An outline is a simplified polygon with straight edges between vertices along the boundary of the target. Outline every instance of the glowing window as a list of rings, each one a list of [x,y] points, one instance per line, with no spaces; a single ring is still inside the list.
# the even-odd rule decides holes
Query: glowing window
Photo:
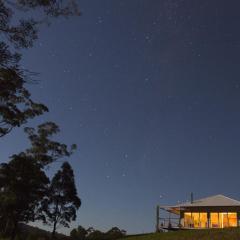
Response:
[[[211,227],[214,228],[218,228],[219,226],[219,214],[217,213],[210,213],[210,217]]]
[[[200,226],[199,217],[199,213],[194,213],[193,211],[192,215],[192,219],[194,228],[199,228]]]
[[[193,225],[192,220],[191,213],[190,212],[186,212],[185,214],[184,212],[184,226],[189,228],[192,227],[192,223]]]
[[[200,218],[199,216],[200,224],[200,228],[207,228],[208,226],[208,224],[207,213],[200,213]]]
[[[237,213],[235,213],[229,212],[228,215],[228,219],[229,227],[237,227]]]

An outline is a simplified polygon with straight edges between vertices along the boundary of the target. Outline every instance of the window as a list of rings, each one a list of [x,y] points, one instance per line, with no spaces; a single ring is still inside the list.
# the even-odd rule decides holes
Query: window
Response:
[[[229,227],[236,227],[237,225],[237,213],[233,213],[229,212],[228,215]]]
[[[219,226],[219,214],[217,213],[210,213],[210,219],[211,227],[214,228],[218,228]]]
[[[190,212],[186,212],[185,214],[184,212],[184,227],[185,227],[189,228],[192,227],[192,220],[191,213]]]
[[[200,226],[200,222],[199,219],[200,221],[199,217],[199,213],[192,213],[192,219],[194,228],[199,228]]]
[[[207,213],[200,213],[200,228],[207,228],[208,226],[208,224]]]
[[[207,228],[207,214],[206,212],[202,212],[202,213],[197,212],[189,213],[191,212],[188,212],[184,213],[184,226],[190,228],[192,227],[197,228]]]

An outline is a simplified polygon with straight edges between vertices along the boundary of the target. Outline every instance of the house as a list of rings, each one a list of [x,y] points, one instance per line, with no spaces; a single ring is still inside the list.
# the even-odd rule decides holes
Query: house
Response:
[[[230,198],[223,195],[217,195],[197,200],[193,200],[193,195],[191,195],[191,200],[192,201],[172,206],[157,206],[157,224],[156,228],[158,232],[161,229],[196,229],[215,228],[238,227],[240,226],[240,201],[235,200]],[[160,217],[160,209],[169,212],[169,217],[165,218]],[[172,214],[178,217],[172,218]]]

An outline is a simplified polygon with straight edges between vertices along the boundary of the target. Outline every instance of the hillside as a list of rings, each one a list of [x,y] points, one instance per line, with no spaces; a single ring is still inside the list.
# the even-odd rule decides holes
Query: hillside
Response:
[[[47,231],[44,230],[39,228],[24,224],[21,224],[20,228],[22,229],[21,231],[22,233],[40,236],[44,236],[49,237],[51,236],[51,232]],[[59,239],[69,239],[69,237],[65,235],[57,233],[56,232],[56,237]]]
[[[233,228],[231,229],[211,230],[200,230],[184,231],[164,233],[158,233],[142,235],[129,236],[123,239],[126,240],[239,240],[240,238],[240,229],[238,228]]]
[[[42,240],[46,240],[51,239],[51,232],[49,232],[39,228],[24,224],[20,224],[19,227],[21,229],[20,231],[21,233],[19,234],[17,239],[24,240],[28,239],[35,240],[41,239]],[[69,240],[70,238],[71,237],[62,234],[56,233],[56,239],[59,240]],[[1,238],[1,236],[0,235],[0,240],[8,240],[8,238]]]

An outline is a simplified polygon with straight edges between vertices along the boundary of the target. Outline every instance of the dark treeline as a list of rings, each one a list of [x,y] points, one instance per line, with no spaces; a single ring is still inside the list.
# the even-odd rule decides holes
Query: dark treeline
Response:
[[[24,126],[24,131],[30,142],[29,147],[24,151],[14,154],[8,159],[1,159],[0,172],[0,235],[15,239],[20,229],[19,226],[24,223],[39,221],[52,226],[52,234],[51,238],[55,238],[56,229],[60,226],[69,227],[69,223],[76,219],[76,211],[80,207],[81,203],[76,190],[74,179],[74,174],[71,166],[65,159],[70,157],[76,148],[76,144],[69,147],[65,144],[54,140],[54,137],[60,130],[56,123],[49,121],[41,124],[35,128],[25,126],[29,120],[48,112],[48,108],[44,104],[36,102],[32,99],[31,93],[27,90],[27,85],[34,82],[31,71],[21,68],[21,61],[22,57],[21,50],[31,48],[38,37],[38,30],[40,26],[51,22],[51,20],[57,17],[66,17],[80,14],[75,0],[0,0],[0,111],[0,137],[3,138],[17,127]],[[63,162],[62,166],[51,179],[46,174],[46,169],[54,162],[61,159]],[[37,18],[24,16],[36,16],[35,11],[38,11]]]
[[[119,228],[115,227],[111,228],[109,231],[105,232],[101,232],[100,230],[96,230],[92,228],[90,228],[86,229],[81,226],[78,226],[78,227],[72,230],[70,234],[71,240],[113,240],[122,238],[127,235],[125,230],[120,230]]]
[[[56,239],[61,240],[114,240],[118,239],[123,238],[126,236],[126,232],[127,231],[123,230],[118,229],[120,228],[114,227],[109,230],[105,232],[102,232],[91,227],[87,229],[83,228],[82,226],[78,226],[78,227],[74,229],[70,232],[70,236],[67,236],[63,234],[56,233]],[[19,237],[16,239],[33,240],[51,240],[51,233],[42,229],[35,227],[23,224],[20,225],[21,231],[21,235],[19,239]]]

